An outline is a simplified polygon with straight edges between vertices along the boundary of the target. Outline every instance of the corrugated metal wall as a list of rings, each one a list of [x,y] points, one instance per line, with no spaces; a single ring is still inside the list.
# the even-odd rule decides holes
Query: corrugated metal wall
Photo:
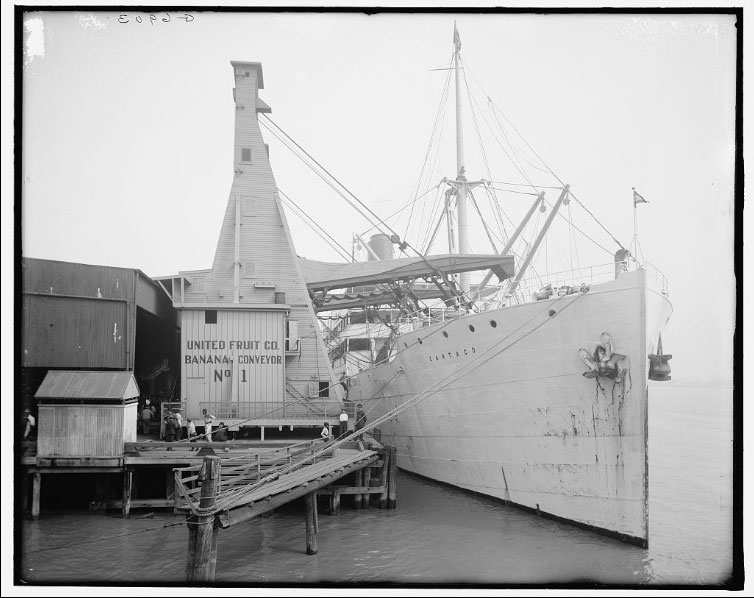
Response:
[[[22,265],[23,271],[23,293],[41,293],[49,295],[70,295],[90,297],[118,298],[132,301],[134,297],[134,270],[125,268],[108,267],[42,259],[24,258]]]
[[[205,323],[205,310],[187,309],[181,312],[181,383],[189,417],[198,417],[201,413],[200,403],[248,402],[274,404],[283,402],[285,385],[285,354],[284,350],[285,324],[283,312],[230,310],[217,310],[217,323]]]
[[[54,368],[98,368],[133,369],[136,307],[134,300],[134,270],[47,260],[24,258],[23,263],[23,293],[22,366]]]
[[[22,338],[24,367],[71,368],[101,368],[128,369],[130,358],[127,351],[128,341],[128,304],[123,301],[110,301],[61,297],[46,297],[39,295],[23,295],[23,327]]]
[[[124,433],[132,428],[135,432],[136,418],[136,405],[39,405],[37,455],[43,457],[68,457],[75,456],[104,457],[121,456],[123,452]],[[133,422],[125,421],[124,415]]]

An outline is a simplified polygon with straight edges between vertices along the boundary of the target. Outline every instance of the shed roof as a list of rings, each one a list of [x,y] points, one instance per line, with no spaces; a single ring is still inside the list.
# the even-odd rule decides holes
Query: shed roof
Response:
[[[127,400],[139,396],[139,389],[131,371],[80,371],[50,370],[46,375],[35,395],[36,399],[48,399]]]

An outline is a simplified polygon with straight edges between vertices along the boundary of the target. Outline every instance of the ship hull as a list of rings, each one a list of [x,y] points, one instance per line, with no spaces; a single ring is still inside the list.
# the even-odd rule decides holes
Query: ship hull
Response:
[[[371,421],[404,404],[404,409],[380,425],[384,443],[398,447],[398,467],[427,477],[611,533],[646,546],[648,534],[647,407],[647,355],[652,351],[659,331],[671,313],[667,298],[647,287],[645,272],[639,269],[583,293],[466,316],[453,321],[422,328],[399,337],[400,351],[390,362],[364,371],[352,380],[348,398],[362,403]],[[588,367],[579,354],[580,347],[592,351],[606,331],[611,336],[614,352],[622,356],[623,378],[583,376]]]

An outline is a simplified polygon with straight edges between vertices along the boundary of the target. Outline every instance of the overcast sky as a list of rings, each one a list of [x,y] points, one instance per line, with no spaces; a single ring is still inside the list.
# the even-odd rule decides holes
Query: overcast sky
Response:
[[[723,378],[730,373],[735,288],[733,274],[733,202],[735,63],[734,17],[707,15],[495,15],[219,14],[195,11],[191,22],[159,12],[154,23],[142,13],[109,13],[32,13],[27,21],[24,81],[23,252],[25,256],[138,268],[153,276],[210,266],[232,179],[233,108],[231,60],[262,61],[265,87],[260,95],[272,108],[272,118],[382,217],[392,213],[414,197],[447,71],[434,70],[448,65],[454,19],[458,23],[470,85],[483,105],[488,95],[575,193],[626,246],[632,235],[631,186],[651,202],[639,207],[641,245],[646,256],[669,276],[675,312],[664,338],[665,350],[673,354],[674,379]],[[350,250],[351,234],[369,227],[274,139],[267,135],[277,184]],[[587,240],[575,251],[565,224],[548,243],[546,269],[610,262],[610,255]],[[454,172],[452,110],[449,106],[435,169],[421,180],[420,193]],[[288,215],[299,255],[336,261],[337,255],[293,215]],[[493,179],[523,182],[479,113]],[[466,104],[467,176],[489,178],[476,138],[472,109]],[[617,246],[572,202],[572,220],[610,251]],[[435,196],[431,193],[417,201],[408,236],[421,237]],[[528,176],[544,185],[554,181],[515,139]],[[513,220],[523,212],[529,197],[500,192],[498,197]],[[481,226],[472,249],[489,252]],[[403,235],[406,218],[391,221]]]

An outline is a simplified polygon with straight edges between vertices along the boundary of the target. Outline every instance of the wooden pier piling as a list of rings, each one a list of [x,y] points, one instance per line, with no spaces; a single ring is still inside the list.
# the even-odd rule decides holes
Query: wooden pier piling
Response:
[[[366,467],[363,471],[363,486],[369,487],[371,482],[371,467]],[[370,504],[370,493],[365,493],[362,497],[362,508],[369,508]]]
[[[318,553],[318,520],[316,492],[312,492],[306,495],[306,553],[312,555]]]
[[[217,556],[217,528],[215,514],[186,516],[189,534],[188,547],[188,559],[186,573],[187,582],[199,584],[214,581]],[[200,493],[199,508],[208,510],[214,508],[220,476],[220,458],[216,456],[205,456],[201,474],[202,483]]]
[[[387,509],[395,509],[397,505],[397,447],[390,447],[389,451],[390,455],[390,460],[388,480],[387,489],[388,493],[387,498]]]
[[[332,492],[331,499],[329,515],[336,515],[340,513],[341,501],[341,494],[336,490]]]
[[[133,483],[133,471],[127,468],[123,470],[123,471],[122,501],[121,509],[122,509],[122,518],[128,518],[130,514]]]
[[[381,472],[381,485],[383,489],[379,498],[379,508],[383,509],[387,507],[389,474],[390,470],[390,452],[389,447],[385,447],[383,455],[383,464]]]
[[[37,471],[31,474],[32,482],[32,491],[31,514],[31,519],[38,519],[40,512],[41,486],[41,473]]]
[[[363,472],[364,471],[360,470],[355,473],[355,480],[354,484],[357,488],[363,486]],[[353,495],[354,501],[354,509],[362,509],[362,495],[357,493]]]

